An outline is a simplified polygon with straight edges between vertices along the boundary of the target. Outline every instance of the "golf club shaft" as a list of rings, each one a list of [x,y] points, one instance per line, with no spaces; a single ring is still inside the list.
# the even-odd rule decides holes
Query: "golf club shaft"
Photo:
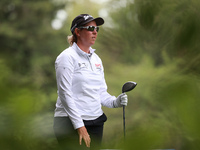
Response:
[[[124,135],[124,139],[126,135],[125,130],[125,106],[123,104],[123,125]]]

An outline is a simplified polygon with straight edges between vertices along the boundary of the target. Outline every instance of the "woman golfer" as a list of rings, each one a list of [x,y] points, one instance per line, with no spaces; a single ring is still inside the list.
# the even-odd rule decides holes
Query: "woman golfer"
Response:
[[[94,19],[91,15],[85,14],[81,14],[74,19],[71,26],[71,30],[72,36],[68,36],[68,40],[71,46],[63,51],[57,58],[55,62],[56,76],[58,92],[58,98],[56,103],[56,107],[54,117],[54,131],[59,144],[62,149],[73,149],[77,150],[82,149],[90,149],[92,150],[100,148],[103,132],[104,123],[107,119],[106,115],[103,112],[101,107],[104,106],[111,108],[122,107],[123,105],[127,105],[128,100],[126,94],[121,94],[116,98],[115,96],[111,96],[107,91],[107,86],[104,77],[104,72],[103,68],[102,61],[91,47],[95,43],[100,25],[104,24],[104,20],[100,17]],[[82,144],[82,140],[83,140],[85,144]]]

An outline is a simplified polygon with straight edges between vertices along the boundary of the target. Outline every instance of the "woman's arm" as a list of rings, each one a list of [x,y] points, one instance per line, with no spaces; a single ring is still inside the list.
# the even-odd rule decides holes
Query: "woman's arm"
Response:
[[[74,129],[76,129],[84,126],[84,124],[76,106],[76,105],[72,96],[73,95],[72,88],[72,81],[74,70],[74,66],[73,59],[69,56],[65,54],[65,55],[63,54],[57,58],[55,66],[56,72],[56,77],[58,90],[58,94],[61,102],[64,107],[64,108],[70,119],[71,120],[74,127]]]

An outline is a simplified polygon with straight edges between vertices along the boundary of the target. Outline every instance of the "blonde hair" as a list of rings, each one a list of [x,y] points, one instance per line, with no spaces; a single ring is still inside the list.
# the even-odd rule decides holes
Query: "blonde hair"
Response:
[[[68,42],[70,45],[71,47],[75,41],[76,44],[77,43],[77,39],[76,34],[72,34],[74,35],[71,35],[67,37]]]

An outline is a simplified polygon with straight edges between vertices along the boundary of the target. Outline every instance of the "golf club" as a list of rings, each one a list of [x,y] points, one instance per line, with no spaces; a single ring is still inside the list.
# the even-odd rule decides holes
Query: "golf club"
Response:
[[[125,83],[122,88],[122,93],[128,92],[135,88],[137,84],[136,82],[129,81]],[[126,134],[125,129],[125,107],[123,104],[123,123],[124,137],[124,139]]]

